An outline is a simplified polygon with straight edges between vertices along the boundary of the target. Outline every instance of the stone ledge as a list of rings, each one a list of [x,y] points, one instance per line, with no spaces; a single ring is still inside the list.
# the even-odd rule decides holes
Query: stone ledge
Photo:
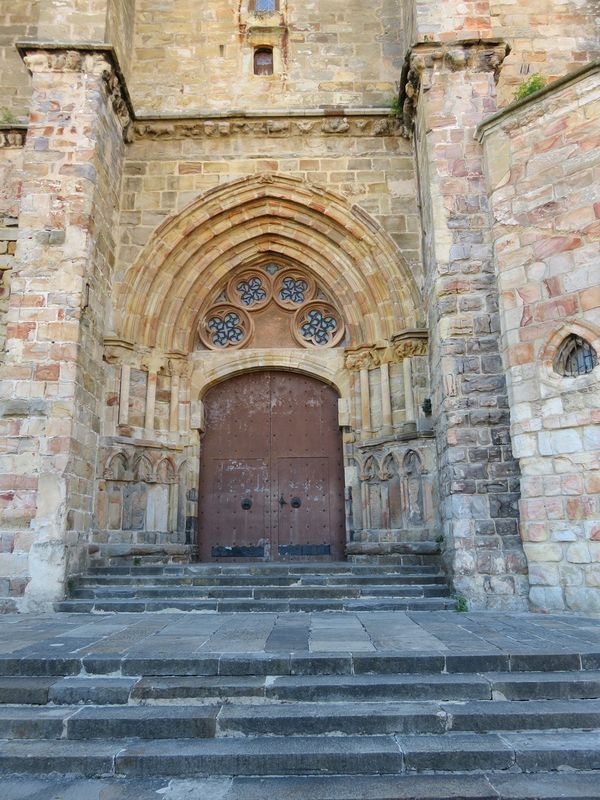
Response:
[[[474,137],[477,141],[482,142],[487,134],[504,123],[508,119],[521,110],[527,108],[573,84],[577,83],[594,74],[600,74],[600,60],[595,60],[581,68],[568,73],[521,100],[517,100],[493,114],[480,123],[476,130]]]

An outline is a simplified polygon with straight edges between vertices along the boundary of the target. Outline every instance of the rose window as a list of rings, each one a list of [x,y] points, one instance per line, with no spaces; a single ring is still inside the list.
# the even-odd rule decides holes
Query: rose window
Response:
[[[201,345],[212,350],[237,349],[243,347],[286,347],[325,348],[334,347],[343,341],[345,334],[343,318],[314,278],[305,270],[276,265],[270,262],[256,268],[243,270],[230,278],[225,287],[216,287],[213,302],[202,316],[198,332]]]

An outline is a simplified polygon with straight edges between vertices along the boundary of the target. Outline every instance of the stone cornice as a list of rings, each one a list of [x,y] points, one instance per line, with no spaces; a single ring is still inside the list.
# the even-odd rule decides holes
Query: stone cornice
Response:
[[[130,141],[135,114],[123,74],[114,47],[108,43],[88,42],[60,42],[26,41],[16,41],[16,47],[29,72],[38,71],[71,72],[85,71],[90,68],[90,57],[93,65],[97,60],[107,63],[108,67],[102,70],[102,76],[114,111],[121,125],[125,141]]]
[[[19,148],[23,148],[28,128],[27,123],[0,122],[0,149]]]
[[[502,63],[510,51],[510,47],[503,39],[464,39],[449,41],[441,41],[419,42],[411,47],[406,56],[400,83],[399,105],[402,110],[402,121],[406,135],[412,131],[416,109],[421,91],[429,89],[432,71],[437,67],[450,71],[469,70],[476,72],[494,72],[497,78]]]
[[[558,93],[562,90],[595,74],[600,75],[600,60],[595,60],[576,70],[570,72],[545,86],[541,89],[522,99],[513,102],[484,120],[476,129],[475,137],[479,142],[483,142],[485,136],[493,130],[502,126],[510,121],[520,111],[535,106],[538,102]]]

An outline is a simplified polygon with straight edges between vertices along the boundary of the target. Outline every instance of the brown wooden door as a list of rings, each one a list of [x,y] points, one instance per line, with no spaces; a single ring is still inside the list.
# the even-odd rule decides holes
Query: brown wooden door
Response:
[[[208,392],[204,400],[206,432],[202,440],[199,500],[199,530],[200,558],[205,561],[292,560],[340,560],[344,552],[344,501],[342,448],[337,416],[337,395],[332,388],[315,379],[294,373],[272,371],[248,373],[219,384]]]

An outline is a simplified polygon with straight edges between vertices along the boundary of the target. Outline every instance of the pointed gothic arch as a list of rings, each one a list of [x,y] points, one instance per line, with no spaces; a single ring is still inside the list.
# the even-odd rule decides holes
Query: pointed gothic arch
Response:
[[[387,339],[399,328],[411,328],[423,322],[420,295],[411,271],[392,239],[365,211],[330,191],[287,176],[265,175],[233,181],[207,192],[161,225],[118,287],[115,314],[116,333],[131,342],[168,351],[190,352],[193,345],[199,310],[215,287],[233,270],[260,257],[278,258],[303,265],[321,279],[343,308],[351,341],[357,343]]]

